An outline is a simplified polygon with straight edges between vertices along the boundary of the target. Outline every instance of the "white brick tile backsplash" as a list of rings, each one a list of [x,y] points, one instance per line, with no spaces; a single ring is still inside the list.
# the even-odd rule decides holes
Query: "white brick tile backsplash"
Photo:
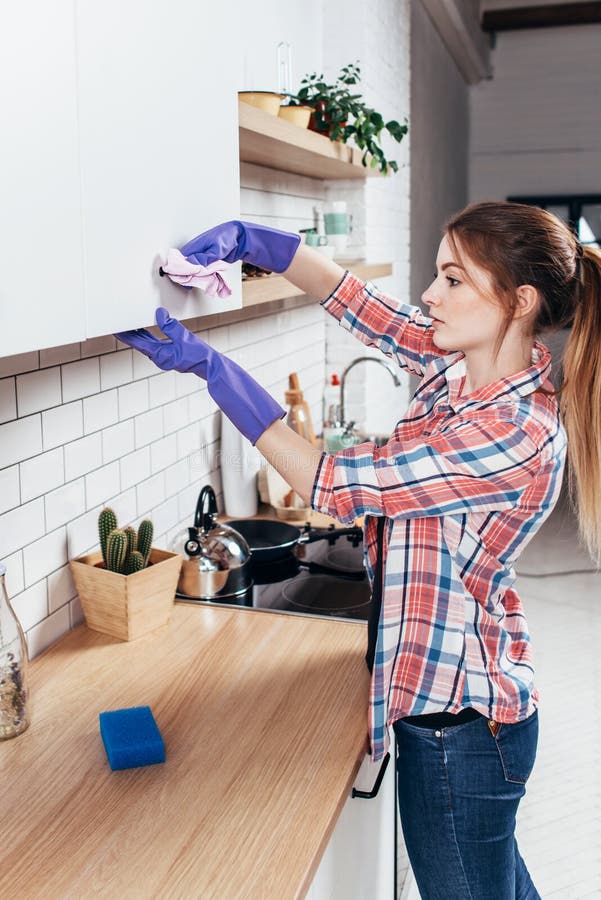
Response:
[[[146,514],[165,501],[165,479],[163,471],[139,483],[136,488],[139,514]]]
[[[127,419],[146,411],[149,407],[148,383],[145,379],[118,388],[119,418],[121,420]]]
[[[215,488],[208,473],[198,478],[178,494],[179,521],[185,525],[194,525],[195,512],[201,488],[206,484],[211,484]],[[218,505],[219,510],[223,508]]]
[[[39,364],[41,369],[51,366],[55,366],[80,359],[81,355],[81,343],[74,343],[57,347],[39,350]]]
[[[95,549],[99,542],[98,531],[98,514],[103,506],[98,507],[72,519],[67,524],[67,547],[68,559],[76,558]]]
[[[187,402],[187,421],[192,422],[205,418],[213,413],[216,407],[214,400],[210,396],[206,387],[202,386],[186,398]]]
[[[71,481],[102,466],[102,436],[100,431],[69,443],[64,446],[65,462],[65,481]]]
[[[118,401],[118,394],[116,389],[104,391],[99,394],[86,398],[82,401],[83,407],[84,431],[87,434],[104,429],[118,422],[119,418]]]
[[[120,470],[119,461],[114,461],[85,476],[86,504],[86,509],[91,509],[99,504],[103,504],[107,502],[107,498],[119,493],[120,489]]]
[[[209,472],[213,466],[215,453],[213,445],[204,441],[198,450],[188,456],[186,461],[189,475],[188,482],[193,481],[201,477],[203,473]]]
[[[151,474],[150,459],[150,447],[146,446],[119,459],[121,483],[121,489],[125,490],[131,487],[147,477]]]
[[[105,391],[118,386],[130,383],[133,378],[133,350],[129,349],[122,352],[107,354],[99,357],[100,369],[100,378],[101,390]]]
[[[179,430],[176,434],[179,458],[184,458],[197,451],[200,446],[200,427],[199,423],[191,423],[193,424]]]
[[[184,424],[188,422],[188,405],[187,398],[183,397],[169,403],[163,407],[164,435],[178,431]]]
[[[19,469],[18,465],[14,465],[0,470],[0,514],[19,505],[20,501],[20,492]]]
[[[177,495],[184,487],[188,485],[190,480],[189,463],[187,459],[179,460],[165,469],[165,488],[166,496],[170,496]]]
[[[0,425],[0,468],[11,465],[34,456],[42,451],[41,419],[39,414],[30,416]]]
[[[65,483],[65,467],[62,446],[46,452],[20,463],[20,477],[22,501],[25,502],[43,494]]]
[[[21,592],[25,586],[23,568],[23,558],[22,549],[10,555],[4,555],[0,549],[0,559],[6,568],[5,582],[8,595],[10,598]]]
[[[39,368],[39,351],[31,351],[31,352],[0,358],[0,378],[7,376],[16,375],[22,372],[30,371]]]
[[[211,347],[221,353],[229,354],[230,346],[229,326],[220,326],[215,328],[210,328],[208,334],[208,342]]]
[[[67,563],[67,527],[62,526],[36,541],[29,543],[23,550],[23,559],[25,582],[25,586],[28,587]]]
[[[98,393],[100,389],[100,369],[98,356],[68,364],[62,366],[63,402],[67,403],[71,401]]]
[[[122,492],[118,495],[109,499],[107,505],[113,509],[117,516],[120,527],[124,527],[135,522],[138,518],[138,513],[136,488],[134,487]],[[96,513],[96,520],[101,509],[99,506]],[[96,536],[95,544],[98,544],[98,536]],[[143,518],[141,514],[139,518]]]
[[[133,380],[139,380],[143,378],[149,378],[154,376],[161,371],[150,359],[140,352],[131,350],[133,357]]]
[[[15,419],[17,415],[16,398],[16,391],[15,378],[10,378],[0,379],[0,423],[2,423]]]
[[[164,470],[177,462],[177,440],[175,435],[171,434],[157,441],[150,445],[151,457],[151,472],[154,474],[160,470]]]
[[[81,342],[80,346],[81,350],[81,359],[93,356],[97,356],[104,353],[111,353],[116,349],[117,343],[116,339],[111,335],[107,335],[94,338]]]
[[[112,460],[120,458],[133,451],[135,447],[134,430],[134,419],[128,419],[124,421],[104,429],[102,432],[103,463],[106,464]]]
[[[11,598],[11,603],[15,613],[24,631],[27,631],[45,618],[48,614],[47,589],[46,579],[43,579],[38,582],[21,593]]]
[[[175,379],[176,373],[172,371],[168,372],[163,372],[156,376],[148,378],[149,396],[149,402],[150,408],[161,406],[175,399],[176,395],[175,390]]]
[[[177,525],[179,520],[179,510],[177,496],[172,496],[152,509],[152,520],[154,524],[156,539],[152,541],[155,546],[159,546],[172,552],[172,547],[167,546],[167,533]],[[163,543],[158,543],[160,535],[164,535],[163,539]],[[181,550],[176,552],[182,552]]]
[[[161,408],[157,408],[137,416],[134,418],[135,440],[135,444],[136,448],[149,444],[160,439],[163,435],[163,416]]]
[[[186,372],[188,373],[176,373],[175,385],[176,397],[180,398],[185,397],[198,390],[199,377],[192,373]]]
[[[218,407],[213,404],[213,410],[201,420],[200,425],[199,447],[202,448],[203,445],[208,445],[220,439],[222,414]]]
[[[29,657],[32,659],[41,653],[54,642],[71,627],[70,622],[70,613],[69,604],[67,604],[28,630],[26,636],[27,640]]]
[[[60,567],[48,575],[47,582],[49,612],[52,613],[76,596],[76,588],[70,570],[70,566],[67,564]]]
[[[44,411],[41,416],[43,440],[43,448],[47,450],[83,436],[83,425],[82,402],[78,400],[50,410]]]
[[[83,611],[79,597],[75,596],[69,603],[70,627],[72,628],[79,624],[84,622],[84,616]]]
[[[84,479],[80,478],[46,494],[44,499],[46,514],[46,529],[51,531],[79,516],[85,511],[85,488]]]

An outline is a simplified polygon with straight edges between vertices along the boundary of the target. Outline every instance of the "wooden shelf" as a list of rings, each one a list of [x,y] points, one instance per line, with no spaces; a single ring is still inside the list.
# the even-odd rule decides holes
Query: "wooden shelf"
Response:
[[[324,179],[361,179],[381,175],[380,170],[362,166],[362,151],[347,144],[330,141],[328,137],[300,127],[276,116],[271,115],[243,101],[239,101],[239,137],[241,161],[249,162],[279,170]]]
[[[302,291],[280,275],[272,274],[242,281],[243,309],[256,305],[296,296],[302,296]],[[364,280],[370,280],[374,278],[387,276],[392,274],[392,263],[367,263],[363,261],[354,261],[350,260],[339,263],[345,267],[351,270],[354,275]]]

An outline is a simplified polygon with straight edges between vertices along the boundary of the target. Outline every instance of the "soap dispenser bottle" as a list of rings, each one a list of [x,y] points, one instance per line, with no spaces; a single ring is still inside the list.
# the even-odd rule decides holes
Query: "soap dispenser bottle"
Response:
[[[333,373],[329,378],[324,391],[323,400],[322,425],[325,435],[325,429],[340,425],[340,379],[337,373]]]

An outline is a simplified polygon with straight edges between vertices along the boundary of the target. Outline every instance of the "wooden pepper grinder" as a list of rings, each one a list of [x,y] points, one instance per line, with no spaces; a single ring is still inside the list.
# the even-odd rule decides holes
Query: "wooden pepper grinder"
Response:
[[[286,424],[316,447],[316,441],[310,413],[308,405],[303,398],[303,393],[300,388],[298,374],[296,372],[289,374],[289,389],[285,393],[285,401],[290,407],[286,420]]]

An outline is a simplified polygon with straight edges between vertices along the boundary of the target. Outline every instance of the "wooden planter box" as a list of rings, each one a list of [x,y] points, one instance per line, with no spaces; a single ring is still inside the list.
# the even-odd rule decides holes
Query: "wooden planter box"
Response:
[[[167,623],[173,606],[180,570],[183,560],[182,555],[151,547],[149,559],[151,564],[137,573],[125,575],[105,569],[101,551],[86,555],[70,561],[70,566],[88,627],[93,630],[105,633],[124,641],[134,640]]]

